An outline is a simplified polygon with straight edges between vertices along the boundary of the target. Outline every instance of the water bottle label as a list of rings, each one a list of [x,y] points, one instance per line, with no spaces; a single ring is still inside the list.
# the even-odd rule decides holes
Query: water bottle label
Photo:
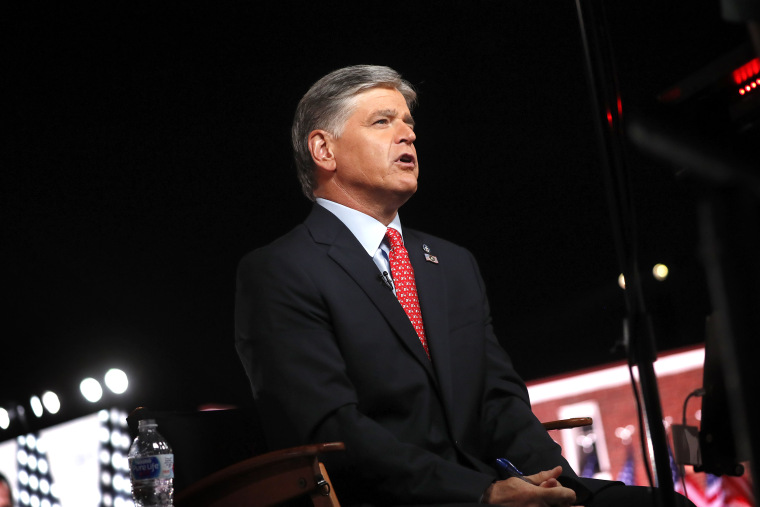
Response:
[[[173,454],[165,454],[163,455],[150,456],[141,458],[134,458],[130,459],[130,469],[133,480],[159,479],[172,479],[174,475],[173,468],[173,463],[174,459]]]

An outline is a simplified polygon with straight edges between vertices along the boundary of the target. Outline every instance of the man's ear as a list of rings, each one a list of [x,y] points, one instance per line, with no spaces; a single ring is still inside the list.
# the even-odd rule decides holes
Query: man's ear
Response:
[[[327,132],[323,130],[313,130],[308,137],[308,147],[315,165],[321,169],[329,171],[334,171],[336,167],[335,157],[332,148],[332,143],[333,137]]]

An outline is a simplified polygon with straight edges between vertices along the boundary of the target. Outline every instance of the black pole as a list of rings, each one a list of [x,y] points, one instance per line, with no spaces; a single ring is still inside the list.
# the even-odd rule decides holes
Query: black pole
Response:
[[[638,367],[640,386],[646,424],[642,429],[652,450],[651,464],[659,491],[658,499],[663,507],[674,507],[673,483],[662,412],[653,363],[656,359],[655,336],[646,307],[638,264],[637,226],[635,212],[630,191],[630,179],[625,162],[624,138],[622,118],[622,104],[617,83],[611,44],[608,37],[601,0],[576,0],[581,34],[585,53],[595,124],[597,128],[613,231],[618,260],[625,278],[625,297],[627,317],[625,324],[626,347],[630,365]],[[643,448],[645,456],[650,454]]]
[[[628,133],[633,144],[645,152],[665,161],[704,184],[702,200],[699,204],[700,254],[705,270],[713,308],[718,316],[717,337],[712,343],[712,365],[719,365],[717,380],[725,385],[725,399],[712,400],[712,405],[707,406],[708,396],[723,396],[723,389],[713,395],[709,391],[703,400],[703,418],[700,439],[706,438],[714,431],[731,432],[728,439],[724,436],[702,445],[703,470],[718,475],[732,472],[738,461],[749,461],[755,498],[760,496],[760,468],[757,464],[760,453],[760,436],[753,429],[755,422],[753,418],[760,382],[756,362],[760,349],[760,262],[757,253],[760,249],[760,173],[756,153],[736,149],[725,139],[716,140],[714,135],[708,136],[681,121],[661,115],[632,119]],[[709,419],[719,422],[705,434],[706,425]],[[711,407],[725,404],[728,414]]]

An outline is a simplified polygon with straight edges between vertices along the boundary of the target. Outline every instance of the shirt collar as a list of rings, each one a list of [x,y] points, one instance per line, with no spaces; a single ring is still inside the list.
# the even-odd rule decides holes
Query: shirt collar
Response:
[[[370,256],[374,256],[384,239],[387,227],[377,220],[363,213],[335,202],[322,198],[316,198],[317,205],[318,204],[332,213],[341,220],[357,239]],[[403,235],[398,212],[388,227],[392,227],[401,233],[403,239]]]

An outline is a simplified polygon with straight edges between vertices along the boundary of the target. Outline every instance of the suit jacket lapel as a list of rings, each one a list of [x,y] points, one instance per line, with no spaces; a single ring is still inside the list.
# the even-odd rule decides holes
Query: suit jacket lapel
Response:
[[[450,344],[448,337],[448,316],[446,312],[448,294],[442,270],[446,267],[439,264],[426,261],[423,248],[423,242],[419,235],[413,231],[405,229],[404,233],[405,243],[415,275],[415,281],[418,292],[425,331],[431,356],[449,420],[452,420],[450,410],[453,399],[453,393]]]
[[[336,217],[319,205],[315,205],[305,224],[316,242],[328,246],[327,254],[344,269],[369,297],[397,334],[402,342],[428,372],[435,383],[436,380],[432,366],[421,345],[417,334],[403,309],[393,294],[382,282],[377,267],[347,227]]]

